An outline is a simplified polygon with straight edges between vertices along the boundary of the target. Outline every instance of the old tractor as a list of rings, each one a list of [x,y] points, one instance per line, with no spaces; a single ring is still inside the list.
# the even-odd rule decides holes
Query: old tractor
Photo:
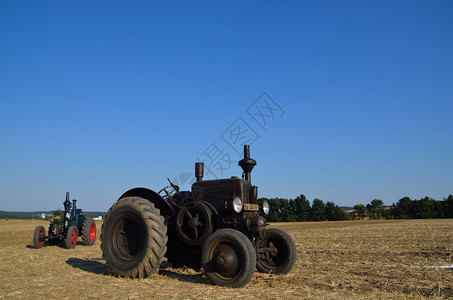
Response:
[[[257,202],[258,188],[251,184],[251,171],[257,162],[250,157],[249,146],[244,144],[244,158],[237,163],[243,169],[242,178],[234,177],[216,180],[203,180],[204,172],[204,163],[195,163],[195,172],[196,182],[192,183],[191,191],[182,191],[168,179],[170,185],[157,192],[144,188],[135,188],[123,193],[108,211],[102,227],[101,240],[101,249],[107,264],[117,276],[131,278],[142,278],[156,272],[165,256],[174,267],[186,266],[196,269],[203,268],[207,277],[216,285],[235,287],[242,287],[250,281],[256,269],[261,272],[279,274],[289,273],[295,264],[297,250],[294,242],[289,234],[279,228],[267,228],[266,216],[269,212],[269,204],[266,200],[261,203]]]
[[[66,199],[63,203],[64,207],[64,212],[59,209],[54,212],[50,220],[48,235],[46,236],[45,228],[41,225],[36,227],[34,232],[33,243],[35,248],[40,248],[47,243],[51,245],[64,245],[66,248],[71,249],[75,248],[78,236],[82,235],[82,243],[87,246],[93,246],[96,238],[96,225],[93,219],[88,219],[83,215],[81,214],[82,210],[76,208],[76,204],[77,200],[72,200],[72,205],[69,199],[69,194],[67,191],[66,195]]]

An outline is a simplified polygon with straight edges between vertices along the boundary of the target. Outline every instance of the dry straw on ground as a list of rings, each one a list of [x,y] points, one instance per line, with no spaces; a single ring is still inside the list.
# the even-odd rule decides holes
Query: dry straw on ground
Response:
[[[175,269],[164,265],[159,272],[143,280],[133,280],[114,277],[105,265],[99,246],[99,239],[93,247],[78,246],[73,251],[54,246],[37,249],[31,248],[34,227],[41,224],[48,228],[48,222],[41,221],[34,224],[30,221],[0,220],[0,298],[14,299],[19,298],[67,298],[142,299],[146,298],[167,299],[296,299],[301,298],[328,299],[371,299],[446,298],[453,297],[453,269],[447,267],[453,265],[453,220],[438,220],[358,221],[306,223],[280,223],[270,225],[286,230],[294,237],[298,250],[298,259],[292,272],[287,275],[273,275],[256,273],[251,282],[241,290],[212,286],[202,273],[189,269]],[[102,228],[99,222],[96,227]]]

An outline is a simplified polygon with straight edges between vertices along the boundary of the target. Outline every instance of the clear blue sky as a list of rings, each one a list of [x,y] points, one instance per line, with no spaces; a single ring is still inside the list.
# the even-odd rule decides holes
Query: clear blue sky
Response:
[[[242,174],[236,162],[240,157],[235,152],[243,141],[252,143],[251,156],[259,162],[252,173],[252,182],[259,186],[259,196],[294,198],[303,192],[311,202],[315,197],[341,205],[366,204],[376,198],[390,204],[405,196],[416,198],[427,196],[440,200],[453,192],[453,1],[360,1],[351,1],[120,1],[0,1],[0,210],[49,210],[61,207],[67,190],[83,210],[107,210],[124,191],[139,185],[158,190],[174,177],[183,182],[193,171],[195,161],[212,159],[210,166],[225,177]]]

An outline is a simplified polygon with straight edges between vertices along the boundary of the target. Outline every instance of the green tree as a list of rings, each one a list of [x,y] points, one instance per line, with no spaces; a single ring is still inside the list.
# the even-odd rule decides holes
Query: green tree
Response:
[[[428,219],[433,218],[436,216],[435,209],[435,200],[428,198],[430,197],[426,197],[419,200],[415,200],[414,203],[414,207],[415,217],[417,218],[424,219]]]
[[[369,217],[372,218],[378,218],[383,215],[383,201],[378,199],[373,199],[370,204],[367,204],[366,209],[367,207]]]
[[[437,218],[444,218],[445,216],[444,210],[443,207],[443,203],[441,201],[433,200],[434,202],[434,217]]]
[[[290,200],[282,198],[278,198],[279,206],[281,217],[281,221],[287,222],[296,221],[296,217],[294,212],[293,209],[294,204],[295,203],[291,203],[291,201],[295,202],[293,201],[295,200]]]
[[[326,207],[324,202],[321,200],[317,198],[313,200],[311,208],[311,220],[316,221],[325,221],[326,219],[325,211]]]
[[[298,221],[296,211],[296,205],[295,200],[291,199],[290,199],[288,204],[288,208],[286,214],[285,212],[285,217],[286,221],[291,222],[293,222]]]
[[[450,194],[448,197],[449,198],[444,199],[442,205],[443,203],[443,207],[444,215],[446,218],[453,218],[453,195]]]
[[[339,221],[342,220],[347,220],[351,218],[346,214],[345,210],[337,205],[335,207],[334,216],[335,220]]]
[[[413,218],[414,216],[413,205],[413,201],[408,197],[402,197],[397,203],[393,210],[393,213],[395,217],[402,218]]]
[[[327,220],[331,221],[335,221],[346,220],[347,218],[347,216],[344,210],[340,207],[332,202],[327,202],[325,206],[326,207],[325,212],[325,213]]]
[[[308,219],[308,217],[310,210],[310,204],[308,200],[306,199],[305,195],[301,194],[294,200],[294,208],[296,216],[298,221],[303,221]]]
[[[288,221],[288,209],[289,203],[288,199],[286,199],[278,198],[279,208],[281,219],[281,221],[285,222]]]
[[[366,214],[366,210],[364,205],[362,204],[358,204],[354,206],[354,209],[358,217],[363,218],[364,218]]]
[[[328,201],[325,205],[325,213],[327,220],[331,221],[335,220],[335,206],[336,206],[333,202]]]

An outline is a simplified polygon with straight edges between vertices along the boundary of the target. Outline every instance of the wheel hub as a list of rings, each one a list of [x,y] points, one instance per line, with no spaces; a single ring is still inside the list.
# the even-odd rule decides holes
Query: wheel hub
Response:
[[[220,245],[216,250],[214,254],[214,260],[217,271],[224,276],[232,276],[237,273],[239,268],[238,257],[235,250],[231,246],[227,245]]]
[[[144,236],[143,229],[139,221],[133,216],[129,215],[130,216],[124,216],[116,221],[113,226],[112,235],[112,247],[113,253],[117,259],[124,263],[128,263],[134,261],[135,257],[141,253],[143,248],[143,234]]]
[[[267,250],[269,255],[273,257],[277,256],[278,252],[278,250],[271,241],[267,245]]]
[[[95,239],[96,230],[95,229],[95,225],[92,224],[90,227],[90,237],[89,235],[90,241],[94,241]]]

